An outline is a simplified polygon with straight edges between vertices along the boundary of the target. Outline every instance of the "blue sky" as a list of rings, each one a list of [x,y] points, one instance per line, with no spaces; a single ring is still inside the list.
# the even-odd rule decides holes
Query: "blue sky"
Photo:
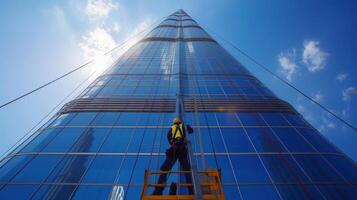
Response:
[[[95,75],[81,87],[83,88],[110,63],[111,59],[99,55],[148,27],[157,20],[164,17],[181,8],[187,12],[229,51],[274,92],[281,98],[291,103],[300,113],[332,142],[356,161],[357,155],[355,144],[357,133],[336,120],[283,84],[264,72],[217,37],[216,33],[237,45],[259,61],[312,97],[357,127],[357,93],[353,93],[357,87],[356,73],[357,29],[357,1],[309,0],[284,0],[264,1],[258,0],[232,1],[224,0],[220,1],[200,0],[191,1],[137,0],[116,1],[112,0],[49,0],[47,1],[8,1],[2,3],[0,15],[0,100],[1,104],[70,70],[88,60],[97,57],[98,62],[38,92],[0,110],[0,153],[4,152],[31,128],[79,84],[95,71]],[[133,38],[125,47],[132,45],[139,38]],[[121,51],[117,51],[113,56],[120,55]],[[71,98],[80,92],[80,88]]]

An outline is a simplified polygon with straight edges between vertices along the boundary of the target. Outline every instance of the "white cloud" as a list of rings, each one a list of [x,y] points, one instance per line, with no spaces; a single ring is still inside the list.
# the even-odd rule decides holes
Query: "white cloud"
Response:
[[[312,99],[317,102],[319,103],[323,100],[324,96],[322,95],[320,91],[316,92],[318,93],[313,94]]]
[[[114,23],[112,26],[111,31],[115,33],[118,33],[119,32],[121,28],[119,24],[118,23]]]
[[[294,49],[290,50],[292,51],[283,52],[278,55],[278,61],[280,66],[279,68],[279,72],[285,76],[288,81],[291,81],[293,76],[296,72],[298,67],[295,62],[296,52],[296,50]]]
[[[103,55],[105,53],[112,49],[117,45],[115,40],[113,38],[108,32],[108,31],[103,28],[101,28],[97,27],[86,35],[82,37],[82,41],[79,44],[80,48],[82,49],[82,53],[85,60],[88,60],[95,59],[93,63],[91,65],[91,72],[95,71],[97,75],[93,76],[94,78],[98,75],[102,73],[113,61],[114,58],[108,55],[107,56]]]
[[[356,92],[356,88],[352,87],[348,87],[350,88],[347,88],[342,91],[342,97],[343,101],[349,102],[351,99],[351,92],[352,94],[355,90]]]
[[[315,72],[321,70],[325,67],[326,61],[328,54],[322,50],[318,47],[319,43],[318,41],[305,41],[303,45],[304,45],[303,53],[302,58],[303,63],[305,64],[310,72]]]
[[[341,82],[345,80],[348,76],[348,74],[346,73],[340,73],[342,74],[338,74],[336,77],[337,80]]]
[[[94,18],[103,18],[107,17],[112,10],[118,9],[118,5],[117,4],[112,2],[112,0],[88,0],[87,3],[85,10],[87,15]]]

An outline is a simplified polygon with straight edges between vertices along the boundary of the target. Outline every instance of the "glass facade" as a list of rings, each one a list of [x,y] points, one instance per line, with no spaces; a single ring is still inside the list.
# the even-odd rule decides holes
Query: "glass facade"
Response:
[[[170,16],[117,60],[116,64],[99,77],[76,99],[65,106],[56,115],[25,142],[3,159],[0,164],[0,199],[139,199],[142,189],[145,170],[158,171],[165,157],[165,149],[169,147],[166,135],[173,118],[177,116],[177,107],[183,106],[183,120],[195,129],[195,133],[189,136],[197,165],[199,170],[212,168],[221,170],[222,181],[226,198],[236,200],[271,199],[354,199],[357,195],[357,172],[356,164],[327,140],[287,103],[278,98],[214,40],[188,15],[180,10]],[[180,182],[180,177],[172,174],[168,181]],[[172,170],[180,170],[177,162]]]

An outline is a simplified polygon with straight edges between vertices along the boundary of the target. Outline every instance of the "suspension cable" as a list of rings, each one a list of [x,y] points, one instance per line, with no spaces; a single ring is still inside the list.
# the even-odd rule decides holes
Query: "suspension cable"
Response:
[[[23,98],[45,87],[77,71],[83,68],[84,68],[95,61],[96,59],[97,58],[93,58],[85,63],[62,75],[30,91],[11,100],[1,105],[0,104],[0,109]],[[127,42],[143,33],[156,24],[157,22],[162,20],[164,18],[160,18],[146,28],[130,37],[112,49],[108,51],[101,55],[105,56],[114,51],[124,46]]]
[[[231,46],[240,53],[246,57],[250,60],[255,64],[264,70],[268,73],[282,82],[294,90],[299,93],[322,109],[330,114],[347,126],[356,131],[357,131],[357,128],[355,127],[344,119],[340,117],[332,111],[325,106],[315,100],[299,89],[298,88],[279,76],[273,72],[268,68],[259,62],[258,61],[243,50],[235,45],[235,44],[226,39],[210,29],[206,26],[205,27],[206,29],[213,33],[218,37]]]
[[[38,122],[28,131],[27,131],[25,135],[24,135],[13,145],[6,151],[0,156],[0,160],[16,146],[22,141],[24,141],[25,138],[32,133],[32,131],[46,119],[61,105],[77,91],[81,88],[81,86],[85,84],[95,73],[97,71],[94,71],[75,88],[66,96],[54,107]]]

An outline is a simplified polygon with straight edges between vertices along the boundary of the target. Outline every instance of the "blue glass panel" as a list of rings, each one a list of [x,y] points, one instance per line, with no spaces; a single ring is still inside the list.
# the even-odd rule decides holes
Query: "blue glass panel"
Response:
[[[121,167],[119,173],[119,178],[117,183],[122,184],[128,184],[132,175],[134,166],[135,165],[136,157],[137,156],[125,156],[123,165]]]
[[[75,183],[79,182],[83,175],[86,171],[88,167],[94,156],[82,155],[66,155],[51,173],[47,179],[46,178],[46,182],[51,182],[70,183]]]
[[[267,125],[265,123],[259,115],[255,113],[237,113],[238,116],[241,122],[244,126],[263,126]]]
[[[321,156],[317,155],[294,155],[294,156],[303,168],[310,178],[314,181],[329,181],[342,182],[343,180],[328,164],[328,163],[323,160]]]
[[[149,115],[149,113],[122,113],[120,116],[119,120],[116,123],[116,125],[134,126],[137,125],[145,125],[148,119]]]
[[[84,128],[64,128],[46,147],[43,151],[46,152],[67,152],[77,140],[85,130]]]
[[[94,160],[89,169],[86,173],[82,181],[82,182],[97,183],[113,183],[120,167],[122,160],[122,156],[97,156]]]
[[[226,199],[229,200],[241,200],[240,192],[238,190],[237,186],[223,186],[224,194]]]
[[[299,116],[295,114],[290,114],[290,113],[288,114],[283,114],[285,118],[289,121],[291,125],[296,126],[307,126],[307,123]]]
[[[131,187],[127,188],[125,196],[125,199],[140,199],[141,194],[142,190],[142,187],[133,186],[129,186]]]
[[[276,199],[280,199],[280,198],[275,188],[271,185],[254,185],[252,186],[240,186],[240,189],[242,193],[243,199],[248,200],[267,199],[272,200]]]
[[[308,182],[308,179],[292,158],[290,155],[284,154],[277,154],[275,155],[261,155],[261,157],[265,166],[274,182],[281,183],[285,182],[286,183],[297,182],[295,183]]]
[[[134,130],[133,136],[128,147],[127,153],[128,152],[139,152],[141,145],[142,145],[144,133],[145,129],[139,128]]]
[[[152,152],[153,150],[154,145],[156,140],[158,144],[160,138],[158,138],[158,136],[161,131],[161,129],[157,129],[147,128],[149,129],[145,129],[144,137],[142,142],[141,143],[140,148],[140,152]]]
[[[84,126],[89,125],[97,114],[96,112],[80,112],[66,125],[71,126]]]
[[[70,199],[70,198],[77,187],[76,185],[42,185],[41,187],[31,199],[32,200],[55,199],[58,200],[66,199]]]
[[[213,149],[214,147],[215,152],[226,152],[226,151],[221,134],[219,129],[217,128],[210,128],[210,135],[212,139],[213,145]]]
[[[50,128],[52,129],[47,129],[43,131],[38,135],[21,150],[21,152],[38,152],[46,146],[57,134],[63,128]]]
[[[241,125],[236,116],[235,113],[216,113],[216,115],[218,122],[220,126],[239,126]]]
[[[119,113],[107,112],[101,112],[103,113],[99,113],[91,124],[91,125],[100,126],[110,126],[114,125],[115,122],[118,118],[119,117]]]
[[[25,168],[21,170],[13,180],[13,181],[18,182],[40,182],[44,180],[58,163],[62,157],[63,156],[57,155],[39,155],[33,159],[29,164],[25,166]]]
[[[100,147],[109,133],[111,129],[112,128],[88,128],[81,136],[77,141],[75,145],[71,148],[71,152],[97,152]]]
[[[119,129],[112,129],[111,133],[110,134],[105,141],[100,150],[100,152],[126,152],[129,145],[133,136],[133,129],[121,128],[117,128]]]
[[[232,170],[233,170],[229,161],[229,160],[228,156],[216,156],[217,161],[219,166],[217,167],[222,170],[221,171],[222,182],[224,183],[228,182],[229,183],[235,183],[235,180],[234,175]]]
[[[311,143],[319,152],[337,152],[335,148],[328,143],[325,138],[324,138],[317,132],[311,129],[303,128],[302,129],[298,129],[302,136],[306,138],[310,144]]]
[[[29,200],[32,194],[38,187],[37,185],[7,185],[1,189],[0,192],[0,199],[5,200]]]
[[[52,127],[55,126],[62,126],[66,125],[69,121],[73,119],[73,117],[77,115],[77,113],[66,113],[68,114],[63,114],[58,117],[50,126]]]
[[[251,143],[246,135],[243,128],[221,128],[222,134],[224,138],[229,152],[253,152],[254,150],[251,144]]]
[[[357,195],[357,191],[350,186],[352,185],[318,185],[318,187],[325,197],[329,200],[337,200],[335,199],[342,200],[350,200],[355,199]]]
[[[301,200],[302,199],[310,199],[317,200],[324,199],[315,187],[316,186],[311,185],[297,184],[287,184],[285,185],[277,185],[279,192],[283,199]]]
[[[149,156],[138,156],[137,160],[135,164],[135,169],[133,171],[132,178],[130,182],[132,184],[142,184],[144,181],[144,173],[147,168],[148,170],[148,166],[150,158]]]
[[[324,156],[333,166],[336,170],[340,173],[349,181],[353,183],[357,183],[357,168],[354,162],[342,156],[332,155],[324,155]]]
[[[262,116],[266,122],[267,123],[271,126],[287,126],[289,125],[288,122],[284,119],[280,113],[261,113]]]
[[[242,182],[270,182],[269,178],[264,168],[259,159],[256,155],[240,155],[238,156],[231,156],[231,158],[235,172],[236,172],[237,178],[239,183]]]
[[[0,171],[0,181],[4,181],[2,182],[8,181],[19,171],[26,165],[28,161],[29,161],[34,157],[30,155],[23,155],[21,156],[16,156],[12,158],[3,165],[1,166]]]
[[[266,128],[246,128],[246,130],[255,147],[258,152],[280,152],[285,151],[284,147],[281,144],[279,140],[275,137],[270,129]]]
[[[292,128],[273,128],[274,132],[277,134],[281,141],[282,141],[289,151],[294,152],[314,152],[314,150],[298,132]]]
[[[112,187],[108,186],[89,186],[81,185],[83,186],[79,186],[74,195],[72,199],[75,200],[91,200],[108,199],[112,189]]]

